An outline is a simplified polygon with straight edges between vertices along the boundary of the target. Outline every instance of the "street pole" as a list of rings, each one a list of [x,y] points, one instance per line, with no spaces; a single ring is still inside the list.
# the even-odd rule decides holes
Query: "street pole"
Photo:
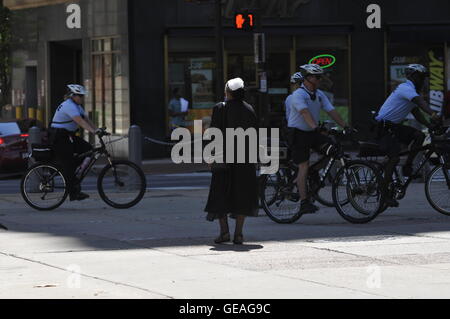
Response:
[[[258,92],[259,100],[258,98],[259,106],[258,104],[260,125],[263,127],[269,127],[270,125],[269,110],[268,91],[268,82],[266,70],[266,64],[265,60],[256,64],[257,80],[259,83],[259,88]],[[257,16],[256,23],[254,31],[257,34],[263,34],[262,17],[262,11],[259,6],[255,11]],[[265,78],[265,88],[263,86],[262,77],[263,75]],[[265,47],[262,51],[266,51]]]
[[[215,6],[216,28],[215,32],[216,42],[216,99],[218,102],[223,100],[224,96],[223,97],[224,91],[224,65],[223,61],[224,57],[223,50],[223,40],[222,17],[222,0],[215,0]]]

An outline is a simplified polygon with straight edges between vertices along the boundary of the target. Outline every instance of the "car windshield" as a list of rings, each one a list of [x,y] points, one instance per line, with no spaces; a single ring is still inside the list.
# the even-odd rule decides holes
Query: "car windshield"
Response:
[[[13,122],[8,122],[10,123],[0,123],[0,136],[4,136],[17,135],[21,134],[20,128],[19,127],[17,123]]]

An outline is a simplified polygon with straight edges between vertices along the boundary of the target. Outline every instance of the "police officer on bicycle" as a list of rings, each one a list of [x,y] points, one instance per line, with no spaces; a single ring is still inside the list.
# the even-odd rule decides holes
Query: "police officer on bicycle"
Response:
[[[293,75],[292,75],[290,80],[291,88],[291,94],[286,98],[285,102],[285,106],[286,120],[289,121],[290,112],[292,108],[293,94],[298,90],[299,90],[304,80],[303,75],[299,72],[298,72]]]
[[[65,97],[66,99],[57,109],[50,125],[49,132],[50,143],[54,145],[55,158],[60,164],[67,179],[67,187],[71,201],[81,201],[89,198],[89,195],[81,192],[80,184],[75,175],[76,169],[84,159],[77,160],[75,155],[84,153],[92,150],[92,146],[82,138],[76,135],[79,127],[84,129],[93,134],[101,134],[103,130],[97,129],[93,123],[89,120],[82,106],[86,92],[85,88],[80,85],[72,84],[67,86],[68,92]]]
[[[295,164],[299,166],[299,172],[297,180],[301,200],[300,214],[308,214],[318,212],[318,207],[313,204],[308,196],[306,180],[308,175],[310,155],[311,149],[330,155],[333,150],[331,139],[322,134],[319,124],[320,114],[321,110],[325,110],[333,120],[342,127],[348,129],[346,122],[340,116],[324,93],[318,89],[319,84],[324,71],[319,65],[313,64],[309,64],[300,67],[300,72],[304,80],[300,88],[292,94],[291,107],[289,114],[288,127],[293,131],[292,152],[292,156]]]
[[[432,130],[439,122],[439,115],[430,108],[420,93],[429,74],[427,70],[423,65],[417,64],[411,64],[406,69],[406,75],[407,81],[399,85],[394,92],[390,95],[381,108],[376,119],[378,123],[378,138],[381,150],[387,153],[388,161],[385,167],[385,176],[383,184],[383,190],[385,197],[386,204],[390,207],[398,207],[399,203],[388,193],[388,187],[392,180],[392,176],[394,169],[398,164],[400,160],[399,155],[401,151],[401,144],[409,145],[412,151],[409,155],[403,168],[403,176],[411,176],[413,170],[412,164],[419,151],[413,151],[423,146],[425,135],[420,131],[410,126],[402,125],[402,122],[406,120],[408,115],[412,113],[418,122]],[[420,109],[431,116],[431,123],[426,120]]]

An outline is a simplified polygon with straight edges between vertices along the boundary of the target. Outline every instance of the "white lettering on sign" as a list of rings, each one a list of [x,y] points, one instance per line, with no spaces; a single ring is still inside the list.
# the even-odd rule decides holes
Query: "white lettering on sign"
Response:
[[[72,29],[81,29],[81,9],[79,5],[77,4],[71,4],[67,6],[66,11],[69,15],[67,18],[66,22],[67,28]]]
[[[367,8],[366,12],[370,14],[367,19],[367,27],[370,29],[380,29],[381,27],[381,7],[377,4],[370,4]]]
[[[441,112],[444,102],[444,95],[445,77],[444,75],[445,71],[444,62],[441,60],[435,57],[435,53],[432,49],[429,53],[430,75],[430,106],[434,111]]]

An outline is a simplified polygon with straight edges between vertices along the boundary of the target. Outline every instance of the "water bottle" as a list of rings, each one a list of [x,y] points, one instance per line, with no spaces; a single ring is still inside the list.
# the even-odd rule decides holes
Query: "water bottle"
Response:
[[[88,157],[84,159],[83,162],[78,168],[76,172],[76,176],[79,180],[80,179],[82,175],[88,166],[92,158]]]

